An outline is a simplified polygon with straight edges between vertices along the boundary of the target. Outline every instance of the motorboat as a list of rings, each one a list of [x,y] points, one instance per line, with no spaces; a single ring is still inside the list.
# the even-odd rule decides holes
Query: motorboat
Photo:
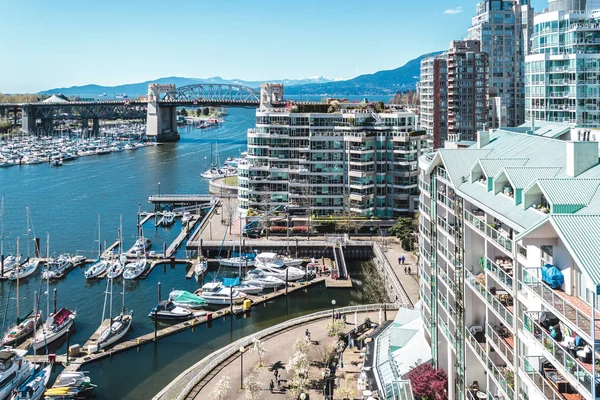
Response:
[[[7,346],[14,346],[33,334],[36,327],[40,325],[42,320],[42,316],[40,312],[36,315],[31,315],[27,317],[22,321],[16,325],[10,328],[3,338],[2,341],[2,345]]]
[[[297,258],[293,258],[286,256],[276,254],[278,253],[267,252],[263,252],[256,255],[256,259],[257,263],[260,262],[266,264],[272,263],[281,266],[285,265],[288,266],[297,267],[301,265],[305,260]]]
[[[185,211],[182,216],[181,221],[184,226],[188,224],[192,219],[192,215],[189,211]]]
[[[30,363],[24,358],[28,350],[9,349],[5,349],[0,352],[0,399],[7,399],[16,388],[17,388],[30,376],[32,367]]]
[[[259,270],[253,270],[248,273],[247,277],[241,282],[253,286],[259,286],[263,288],[274,288],[279,287],[285,285],[285,281],[274,276],[267,275],[263,272]]]
[[[207,283],[195,293],[205,299],[208,304],[225,304],[229,305],[233,300],[233,303],[237,303],[241,302],[246,298],[246,294],[240,292],[233,288],[223,286],[221,282],[211,282]]]
[[[208,170],[202,173],[201,172],[201,177],[207,179],[221,178],[226,176],[226,174],[224,170],[215,168],[212,168]]]
[[[76,311],[71,311],[65,308],[61,308],[56,314],[50,316],[38,331],[32,342],[32,347],[36,350],[41,348],[60,338],[62,336],[71,328],[74,323],[76,316]]]
[[[163,226],[169,226],[173,224],[174,223],[176,214],[173,212],[165,212],[163,215],[163,216],[160,221],[160,225]]]
[[[60,255],[59,257],[50,262],[44,267],[42,275],[43,279],[56,279],[60,277],[69,269],[73,266],[71,258],[67,255]]]
[[[134,253],[143,253],[148,249],[151,247],[151,240],[147,238],[143,237],[139,237],[134,244],[131,250]]]
[[[290,281],[296,281],[305,278],[305,272],[298,268],[294,267],[277,267],[266,265],[258,266],[257,265],[257,269],[261,270],[264,274],[269,276],[273,276],[280,279]]]
[[[252,285],[247,283],[242,283],[234,288],[236,289],[236,290],[242,293],[253,295],[259,294],[262,290],[263,292],[263,287],[259,286]]]
[[[192,267],[194,270],[194,275],[197,282],[198,282],[201,276],[207,271],[208,267],[208,262],[205,258],[201,257],[199,257],[194,263]]]
[[[163,300],[156,306],[152,310],[148,315],[151,319],[170,320],[185,320],[190,319],[194,317],[194,313],[188,309],[175,305],[172,301],[168,300]]]
[[[36,400],[41,399],[46,390],[52,371],[52,364],[50,363],[43,368],[34,370],[30,376],[18,389],[17,393],[13,396],[11,400]]]
[[[55,159],[51,161],[50,165],[54,167],[64,166],[63,165],[63,161],[60,159]]]
[[[4,270],[5,274],[10,271],[14,269],[18,263],[20,263],[21,256],[19,255],[18,260],[17,257],[13,255],[10,255],[4,259]]]
[[[144,256],[143,258],[139,258],[135,261],[131,263],[126,264],[122,274],[124,279],[132,280],[138,278],[141,274],[145,272],[147,264],[146,258]]]
[[[86,279],[95,279],[102,275],[102,274],[106,272],[109,266],[109,261],[98,258],[84,273]]]
[[[45,399],[59,399],[88,398],[95,387],[91,382],[90,378],[83,372],[77,371],[63,371],[57,378],[53,385],[53,387],[49,389],[44,393]]]
[[[72,262],[74,265],[78,265],[85,264],[87,259],[86,258],[86,257],[81,255],[77,255],[72,257]]]
[[[255,266],[255,261],[246,257],[240,256],[242,257],[233,257],[219,260],[220,265],[226,267],[253,267]]]
[[[186,291],[180,290],[175,290],[170,292],[169,299],[175,306],[191,309],[193,310],[202,308],[207,305],[207,301],[203,298],[192,293]]]
[[[7,276],[9,280],[16,280],[17,278],[22,279],[27,277],[35,273],[41,262],[41,259],[29,259],[29,260],[22,264],[17,268],[9,272]]]

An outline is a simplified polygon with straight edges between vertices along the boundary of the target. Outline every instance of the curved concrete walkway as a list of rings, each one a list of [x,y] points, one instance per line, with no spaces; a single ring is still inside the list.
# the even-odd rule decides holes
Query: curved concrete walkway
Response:
[[[243,358],[243,377],[255,373],[258,380],[261,384],[262,390],[259,396],[260,399],[283,399],[287,398],[285,391],[285,383],[288,378],[288,374],[284,367],[293,353],[293,345],[296,340],[304,336],[307,328],[310,333],[313,346],[309,354],[309,360],[317,359],[320,352],[324,350],[325,346],[334,342],[333,338],[327,336],[326,326],[330,319],[328,318],[301,325],[266,339],[264,344],[267,351],[263,359],[263,367],[258,367],[259,361],[257,355],[249,350],[245,352]],[[189,399],[199,400],[212,398],[211,393],[221,377],[226,376],[230,378],[231,387],[225,398],[233,400],[242,400],[246,399],[244,390],[240,389],[240,368],[241,361],[239,355],[233,359],[229,359],[227,364],[218,366],[214,372],[214,376],[202,389]],[[269,383],[274,377],[274,369],[277,369],[282,380],[284,390],[277,390],[277,386],[272,394],[269,389]],[[369,312],[367,313],[358,313],[357,321],[360,325],[367,316],[374,322],[378,322],[379,312]],[[312,381],[321,379],[320,369],[312,365],[309,374]],[[346,314],[347,319],[346,332],[354,328],[354,315]],[[309,393],[311,400],[323,395],[320,390],[311,390]],[[396,310],[386,312],[389,321],[396,316]]]

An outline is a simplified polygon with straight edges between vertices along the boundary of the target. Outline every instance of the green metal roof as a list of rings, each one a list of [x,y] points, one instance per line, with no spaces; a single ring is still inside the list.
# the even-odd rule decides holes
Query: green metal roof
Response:
[[[523,166],[528,162],[529,158],[486,158],[478,160],[486,177],[491,178],[495,177],[504,167],[509,166]]]
[[[562,179],[539,179],[538,183],[547,200],[553,206],[553,212],[555,212],[554,207],[558,205],[572,205],[580,208],[589,204],[594,197],[600,185],[600,180],[594,179],[560,178]]]
[[[580,268],[585,272],[594,283],[596,285],[600,285],[600,215],[564,214],[566,215],[552,215],[550,219],[559,236]]]
[[[508,179],[514,187],[514,189],[523,189],[530,185],[538,179],[541,178],[550,178],[555,176],[560,173],[561,169],[560,167],[505,167],[504,170]]]
[[[455,188],[459,187],[469,179],[471,168],[478,160],[483,158],[490,153],[490,150],[484,149],[479,149],[469,148],[467,149],[440,149],[438,153],[440,156],[452,183]]]

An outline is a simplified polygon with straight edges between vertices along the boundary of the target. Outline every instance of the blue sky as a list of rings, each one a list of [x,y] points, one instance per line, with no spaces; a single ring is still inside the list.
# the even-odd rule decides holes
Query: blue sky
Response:
[[[317,76],[347,79],[361,74],[396,68],[421,54],[446,48],[450,40],[463,38],[475,10],[476,0],[384,0],[379,2],[347,0],[307,0],[297,1],[275,0],[234,1],[180,0],[175,2],[162,0],[60,0],[20,1],[0,0],[0,35],[3,45],[3,56],[0,65],[0,93],[31,92],[58,87],[92,83],[111,85],[143,81],[167,76],[239,78],[249,80],[260,80]],[[533,5],[539,10],[547,4],[547,0],[533,0]]]

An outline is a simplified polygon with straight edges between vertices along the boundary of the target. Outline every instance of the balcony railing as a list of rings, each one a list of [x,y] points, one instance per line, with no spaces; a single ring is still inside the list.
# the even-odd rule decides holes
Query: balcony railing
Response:
[[[465,329],[466,337],[477,354],[486,366],[488,371],[495,379],[500,389],[504,391],[505,395],[510,399],[514,399],[514,391],[504,376],[507,372],[502,373],[500,370],[492,361],[487,355],[486,350],[476,340],[469,330],[468,328]]]
[[[486,289],[485,285],[480,282],[469,270],[465,268],[466,274],[466,280],[471,286],[475,291],[479,292],[481,296],[485,299],[487,303],[497,314],[501,318],[508,329],[512,331],[513,327],[514,317],[512,313],[502,305],[500,301]]]
[[[445,271],[441,268],[439,268],[438,271],[438,277],[440,277],[443,282],[445,282],[449,289],[450,290],[455,294],[456,290],[454,283],[449,277]]]
[[[564,397],[556,390],[554,386],[547,381],[529,362],[527,359],[520,358],[521,367],[529,378],[533,384],[543,395],[547,400],[564,400]]]
[[[591,316],[585,313],[578,307],[560,295],[541,281],[537,276],[528,269],[520,267],[520,283],[528,287],[540,297],[541,297],[548,306],[547,307],[550,311],[565,318],[573,324],[579,330],[579,334],[591,342]],[[596,326],[596,337],[600,338],[600,329]],[[538,275],[542,269],[535,269]]]
[[[439,242],[438,241],[437,248],[438,250],[441,255],[445,257],[447,261],[453,265],[455,265],[455,261],[454,254],[452,253],[447,249]]]
[[[550,354],[553,359],[554,363],[559,365],[569,374],[571,378],[577,381],[591,394],[592,388],[593,376],[588,370],[561,345],[543,328],[529,314],[525,314],[523,322],[526,330],[530,332],[537,342]]]
[[[437,176],[443,179],[448,183],[450,183],[450,180],[447,173],[445,169],[441,168],[438,168],[437,171]]]
[[[494,343],[495,346],[504,357],[507,362],[512,366],[513,362],[514,352],[505,339],[500,336],[488,323],[486,326],[486,333],[488,338],[490,342]]]
[[[486,269],[493,275],[497,278],[499,282],[503,285],[505,290],[512,293],[513,282],[513,278],[499,266],[488,258],[486,258]]]
[[[439,201],[447,207],[453,212],[454,208],[454,201],[449,199],[449,198],[442,193],[438,192],[437,195],[437,200]]]
[[[512,254],[513,245],[513,241],[503,235],[498,231],[487,224],[486,223],[469,212],[465,210],[464,215],[465,220],[472,225],[475,229],[480,231],[484,235],[495,243],[501,248]]]
[[[447,221],[440,216],[438,216],[437,220],[438,224],[450,237],[454,238],[455,233],[455,229],[449,224],[448,225]]]

